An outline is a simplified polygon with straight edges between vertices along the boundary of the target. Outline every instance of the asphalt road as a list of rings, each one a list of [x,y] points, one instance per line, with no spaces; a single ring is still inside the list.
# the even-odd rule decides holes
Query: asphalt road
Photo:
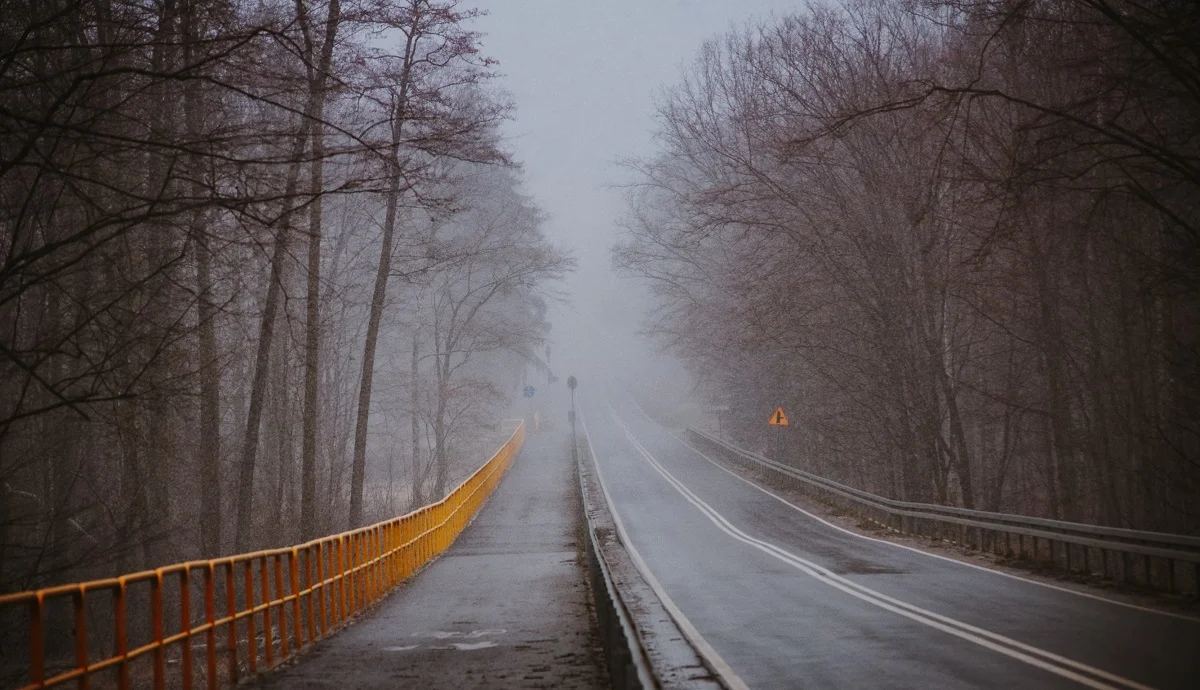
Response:
[[[725,666],[732,685],[755,688],[1194,688],[1200,686],[1200,622],[1073,593],[847,532],[797,510],[717,465],[672,432],[648,419],[630,398],[619,394],[581,399],[581,417],[603,481],[631,541],[664,591]]]
[[[577,544],[580,513],[577,480],[566,433],[529,433],[524,447],[491,498],[450,549],[361,620],[320,643],[291,666],[264,675],[254,685],[261,688],[320,688],[337,690],[411,688],[595,688],[608,687]]]

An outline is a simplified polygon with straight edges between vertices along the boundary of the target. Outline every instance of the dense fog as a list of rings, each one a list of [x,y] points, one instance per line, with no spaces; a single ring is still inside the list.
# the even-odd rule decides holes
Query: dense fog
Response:
[[[505,439],[505,420],[533,409],[560,420],[563,380],[576,374],[581,391],[623,388],[662,424],[706,426],[759,451],[768,414],[783,405],[793,422],[783,461],[884,496],[1128,527],[1194,533],[1200,468],[1197,421],[1197,87],[1195,9],[1186,4],[1066,0],[1020,3],[861,0],[848,3],[486,3],[487,14],[452,2],[0,2],[0,591],[13,591],[304,540],[383,519],[440,497]]]

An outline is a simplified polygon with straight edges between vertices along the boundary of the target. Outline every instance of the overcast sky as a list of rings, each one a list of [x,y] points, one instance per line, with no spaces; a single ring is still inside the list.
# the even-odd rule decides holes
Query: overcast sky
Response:
[[[484,37],[484,54],[499,60],[502,84],[516,102],[516,119],[505,128],[510,147],[525,167],[527,188],[549,215],[547,235],[573,249],[581,269],[568,281],[574,313],[555,312],[553,337],[560,352],[581,355],[586,343],[616,359],[634,358],[641,347],[629,338],[642,304],[631,304],[631,292],[612,275],[609,248],[618,238],[616,223],[624,210],[621,193],[609,187],[629,179],[615,163],[624,158],[652,155],[654,95],[662,87],[676,81],[683,65],[692,61],[703,42],[753,18],[789,11],[799,3],[776,0],[480,0],[479,6],[490,14],[477,23]]]

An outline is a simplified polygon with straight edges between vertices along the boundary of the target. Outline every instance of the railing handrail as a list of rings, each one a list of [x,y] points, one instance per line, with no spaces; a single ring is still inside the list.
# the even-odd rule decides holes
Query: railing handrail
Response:
[[[439,500],[408,512],[364,527],[351,529],[317,538],[299,544],[236,554],[209,559],[191,560],[117,576],[65,584],[8,594],[0,594],[0,606],[26,602],[40,595],[44,597],[77,592],[82,588],[90,590],[110,588],[117,586],[156,578],[160,575],[171,575],[187,570],[231,565],[250,560],[288,555],[295,551],[311,548],[330,541],[354,536],[374,530],[391,523],[413,517],[436,506],[444,505],[455,493],[487,468],[489,463],[504,449],[516,434],[515,429],[509,439],[484,463]]]
[[[908,516],[934,518],[969,518],[972,523],[983,523],[997,526],[1052,530],[1062,536],[1100,536],[1115,540],[1110,548],[1121,550],[1119,546],[1142,546],[1177,552],[1180,560],[1200,560],[1200,537],[1168,533],[1117,528],[1074,522],[896,500],[876,495],[784,464],[754,452],[743,449],[711,433],[689,425],[688,430],[740,456],[867,504],[874,508]]]
[[[192,688],[190,638],[205,638],[209,688],[217,688],[216,636],[218,629],[227,630],[228,675],[235,684],[239,677],[240,623],[249,632],[244,659],[251,675],[261,654],[267,668],[289,656],[289,641],[294,651],[328,634],[450,546],[494,488],[523,443],[525,428],[521,421],[498,450],[442,499],[397,517],[290,546],[178,563],[114,577],[59,585],[0,596],[0,607],[27,606],[30,612],[30,682],[21,688],[43,688],[74,681],[84,683],[91,674],[116,666],[120,689],[131,685],[127,664],[143,654],[154,654],[154,687],[165,687],[165,648],[182,643],[182,687]],[[71,596],[76,624],[74,669],[46,677],[44,613],[48,599]],[[112,589],[115,653],[97,661],[90,660],[86,628],[88,595]],[[150,583],[153,641],[130,650],[127,645],[127,587],[138,583]],[[181,631],[166,634],[164,610],[165,579],[178,577]],[[203,600],[193,609],[190,589],[194,570],[202,570]],[[223,616],[217,617],[215,588],[220,573],[224,574]],[[260,650],[255,638],[255,620],[260,618],[266,638]],[[203,613],[204,623],[192,624],[192,615]],[[280,636],[271,637],[273,619]],[[241,587],[234,573],[241,566]]]

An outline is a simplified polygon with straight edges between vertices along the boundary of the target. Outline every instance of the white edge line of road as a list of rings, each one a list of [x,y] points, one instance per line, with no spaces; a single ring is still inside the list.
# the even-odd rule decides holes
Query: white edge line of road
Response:
[[[629,538],[609,491],[596,457],[596,452],[581,409],[579,416],[580,423],[588,443],[588,450],[605,499],[612,514],[617,531],[623,546],[627,550],[643,578],[662,602],[669,614],[689,641],[717,675],[723,684],[732,690],[750,690],[746,684],[704,638],[665,591]]]
[[[1117,600],[1091,593],[1031,579],[1014,574],[930,552],[922,549],[875,537],[868,536],[837,525],[796,505],[785,498],[725,467],[689,443],[672,430],[666,430],[679,442],[721,470],[799,512],[834,529],[861,539],[887,545],[929,557],[1062,592],[1127,608],[1183,620],[1200,624],[1200,618],[1183,614],[1161,610]]]
[[[1105,683],[1107,681],[1138,690],[1150,690],[1147,686],[1091,666],[921,608],[887,596],[840,576],[768,542],[750,536],[736,527],[726,518],[696,495],[657,461],[652,454],[633,437],[632,433],[613,412],[613,416],[633,445],[656,471],[680,494],[726,534],[804,572],[819,581],[876,606],[1030,665],[1098,690],[1116,690],[1116,686]]]

